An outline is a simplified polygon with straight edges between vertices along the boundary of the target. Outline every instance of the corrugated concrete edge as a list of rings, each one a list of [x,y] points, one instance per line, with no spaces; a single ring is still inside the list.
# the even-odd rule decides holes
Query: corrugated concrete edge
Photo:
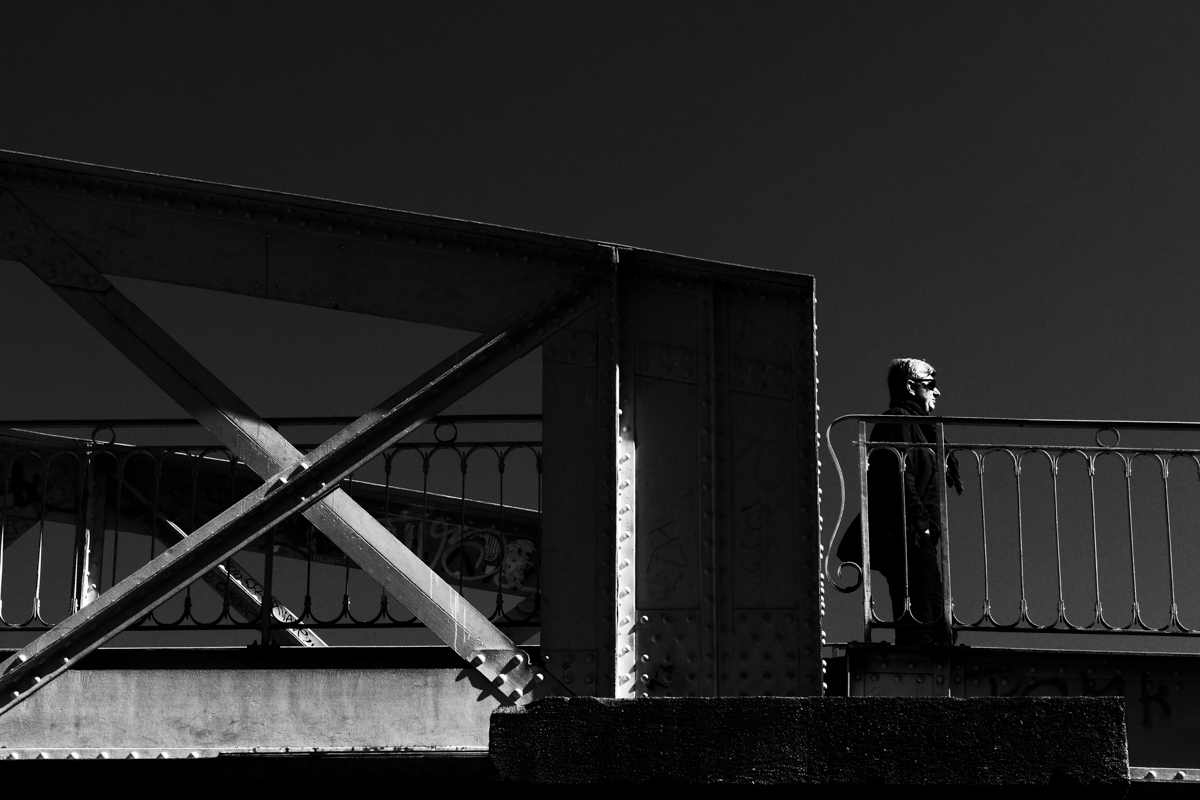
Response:
[[[502,780],[526,783],[574,784],[591,783],[867,784],[976,786],[980,787],[1076,785],[1111,788],[1120,797],[1129,785],[1124,702],[1116,697],[937,698],[783,697],[606,699],[577,697],[544,699],[523,707],[498,708],[491,717],[489,752]]]

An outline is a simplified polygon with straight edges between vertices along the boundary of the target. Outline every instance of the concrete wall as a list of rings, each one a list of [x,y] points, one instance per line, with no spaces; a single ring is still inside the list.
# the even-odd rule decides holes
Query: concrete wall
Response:
[[[525,783],[722,783],[775,785],[798,784],[936,784],[946,786],[980,786],[1083,784],[1092,786],[1090,796],[1123,796],[1129,784],[1123,704],[1118,698],[1011,698],[962,700],[946,698],[653,698],[626,700],[581,698],[548,698],[521,708],[501,709],[493,716],[490,754],[502,779]]]
[[[246,651],[231,651],[221,656],[190,651],[175,654],[151,653],[141,658],[148,668],[132,668],[119,662],[140,660],[135,653],[115,657],[102,652],[93,657],[93,668],[72,670],[0,718],[0,758],[66,757],[75,751],[79,758],[108,757],[206,756],[253,751],[347,751],[351,750],[487,752],[489,715],[500,703],[474,671],[437,656],[412,666],[397,665],[398,656],[359,652],[326,654],[290,649],[268,658],[278,664],[266,664]]]

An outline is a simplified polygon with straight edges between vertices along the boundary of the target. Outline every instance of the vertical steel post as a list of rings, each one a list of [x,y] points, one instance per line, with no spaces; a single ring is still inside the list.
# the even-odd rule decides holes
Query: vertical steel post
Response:
[[[633,465],[622,471],[617,447],[620,421],[618,360],[620,341],[620,305],[615,271],[619,260],[619,252],[613,247],[610,253],[613,280],[597,284],[595,389],[597,400],[594,434],[595,438],[598,498],[594,541],[598,551],[596,555],[596,592],[594,641],[598,670],[595,694],[602,697],[618,697],[617,654],[619,650],[618,633],[620,622],[617,573],[618,553],[618,512],[622,505],[621,482],[633,474]]]
[[[947,456],[945,448],[944,423],[938,422],[936,426],[937,437],[938,481],[938,491],[941,497],[940,510],[941,546],[941,564],[943,576],[943,592],[942,597],[943,611],[942,621],[947,643],[952,642],[953,628],[953,606],[951,586],[949,530],[948,521],[948,513],[949,493],[947,489]]]
[[[733,599],[736,585],[735,528],[735,460],[731,445],[733,422],[731,407],[730,287],[723,279],[714,279],[712,299],[713,385],[713,446],[715,457],[713,504],[715,512],[715,559],[717,570],[714,619],[714,661],[712,665],[714,696],[736,695],[736,682],[728,670],[730,659],[736,658],[738,652],[734,636],[736,622]]]
[[[698,395],[698,477],[700,558],[702,562],[702,575],[708,576],[701,582],[701,652],[704,695],[720,696],[719,669],[719,613],[716,601],[719,596],[719,574],[722,568],[718,554],[717,494],[719,483],[716,463],[718,450],[716,437],[717,415],[715,304],[714,281],[710,276],[698,279],[697,295]]]
[[[902,452],[897,449],[893,450],[898,454],[899,468],[897,475],[899,487],[901,522],[900,529],[903,538],[900,550],[902,558],[904,584],[904,602],[902,610],[898,618],[893,608],[893,622],[898,625],[906,614],[912,621],[917,621],[915,615],[912,611],[910,573],[909,566],[909,543],[908,514],[906,490],[906,477],[908,462],[908,456],[912,449],[909,445],[905,445]],[[895,630],[898,638],[899,634],[899,626]]]
[[[77,612],[95,600],[99,593],[103,560],[104,531],[109,473],[107,467],[101,465],[104,459],[92,451],[85,455],[85,487],[76,528],[75,549],[75,570],[72,600],[72,611]]]
[[[862,569],[864,629],[864,642],[871,642],[871,628],[873,615],[870,558],[868,475],[869,463],[867,445],[866,422],[859,420],[857,445],[859,452],[862,554]]]
[[[616,506],[615,555],[616,629],[615,698],[629,698],[637,696],[637,603],[636,580],[637,571],[636,538],[636,447],[635,384],[631,296],[633,284],[618,271],[619,252],[613,248],[617,343],[615,424],[616,428]]]

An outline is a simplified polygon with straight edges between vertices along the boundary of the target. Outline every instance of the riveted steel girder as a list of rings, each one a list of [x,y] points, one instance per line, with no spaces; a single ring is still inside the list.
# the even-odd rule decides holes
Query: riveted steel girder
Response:
[[[267,480],[266,484],[0,665],[1,713],[290,514],[304,514],[432,630],[512,698],[533,678],[527,661],[506,636],[336,486],[343,477],[573,321],[595,302],[594,281],[572,277],[491,329],[305,457],[297,451],[103,278],[92,266],[7,193],[0,193],[0,224],[6,246],[156,382]]]
[[[482,332],[501,313],[549,290],[564,277],[605,275],[608,259],[593,242],[380,208],[0,151],[0,184],[102,273]]]

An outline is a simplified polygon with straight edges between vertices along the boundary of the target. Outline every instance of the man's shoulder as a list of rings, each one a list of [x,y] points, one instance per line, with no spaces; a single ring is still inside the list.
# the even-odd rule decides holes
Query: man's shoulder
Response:
[[[913,437],[910,427],[913,423],[909,422],[898,422],[877,422],[873,427],[869,440],[876,441],[911,441]],[[916,416],[911,410],[901,406],[894,406],[882,413],[889,416]]]
[[[915,413],[911,410],[903,406],[893,406],[884,412],[884,415],[901,416],[915,416]]]

